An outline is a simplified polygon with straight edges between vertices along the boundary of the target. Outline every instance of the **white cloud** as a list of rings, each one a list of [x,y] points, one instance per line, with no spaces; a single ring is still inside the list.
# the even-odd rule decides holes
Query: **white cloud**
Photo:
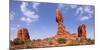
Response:
[[[22,21],[26,21],[26,18],[25,17],[21,17],[20,20]]]
[[[78,7],[77,5],[65,4],[58,4],[58,8],[62,10],[63,13],[65,13],[70,9],[74,9]]]
[[[76,14],[80,19],[82,21],[90,19],[92,17],[93,17],[94,10],[93,9],[91,6],[79,6],[76,10],[75,16]],[[83,16],[81,19],[80,16]],[[87,16],[87,17],[86,18],[86,16]]]
[[[90,20],[89,19],[94,16],[92,16],[93,14],[93,8],[92,10],[91,6],[84,6],[72,5],[60,4],[59,3],[58,8],[62,9],[60,10],[65,10],[62,12],[65,12],[69,9],[76,9],[75,12],[75,17],[76,15],[78,19],[79,18],[80,21]]]
[[[84,7],[84,11],[88,13],[93,14],[93,10],[90,8],[92,7],[86,6]]]
[[[77,5],[69,5],[70,7],[74,9],[75,8],[77,8]]]
[[[33,7],[37,12],[38,10],[38,8],[37,7],[41,4],[39,3],[34,3],[33,1]]]
[[[82,7],[81,7],[77,8],[77,9],[75,14],[78,15],[82,15],[83,13],[84,12]]]
[[[17,25],[17,29],[18,28],[22,25]]]
[[[85,6],[84,4],[83,6],[79,6],[79,5],[69,5],[70,4],[66,5],[66,4],[58,4],[58,8],[60,8],[61,10],[64,10],[63,12],[66,12],[67,10],[69,10],[69,9],[77,9],[75,10],[75,16],[77,16],[77,18],[79,18],[79,20],[84,21],[84,20],[87,20],[90,19],[91,17],[93,17],[93,13],[94,13],[94,11],[92,6]],[[88,18],[88,17],[90,17]],[[87,16],[87,17],[86,16]],[[81,18],[82,17],[82,18]]]
[[[63,8],[68,9],[73,8],[71,9],[77,8],[77,5],[71,5],[67,4],[69,5],[63,4],[58,4],[58,8],[63,9]]]
[[[85,13],[88,13],[88,15],[90,18],[93,17],[94,10],[89,6],[85,6],[84,9]]]
[[[10,15],[10,20],[13,20],[15,15],[15,14],[12,10],[9,15]]]
[[[89,17],[88,16],[84,16],[80,18],[80,21],[84,21],[89,19]]]
[[[63,8],[66,6],[63,4],[58,4],[58,8],[62,9]]]
[[[35,20],[31,18],[23,17],[21,17],[20,20],[24,22],[27,22],[27,26],[28,25],[31,23],[36,21],[36,18]]]
[[[58,7],[61,11],[62,10],[63,13],[67,13],[65,12],[70,8],[70,6],[65,4],[58,4],[58,5],[57,9]],[[66,11],[65,11],[65,10],[66,10]]]
[[[38,20],[39,19],[39,15],[34,11],[37,10],[38,10],[37,7],[39,4],[40,3],[34,3],[34,10],[33,11],[28,8],[27,6],[29,6],[29,3],[27,2],[22,2],[21,6],[20,7],[22,12],[24,16],[24,17],[19,18],[21,19],[21,21],[27,22],[25,23],[29,24]]]
[[[30,18],[26,18],[26,19],[30,24],[32,21],[32,19]]]

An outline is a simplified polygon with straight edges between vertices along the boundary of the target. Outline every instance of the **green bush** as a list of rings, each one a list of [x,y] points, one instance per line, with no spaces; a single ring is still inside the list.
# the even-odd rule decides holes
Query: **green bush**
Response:
[[[13,44],[16,45],[24,44],[24,42],[23,41],[16,38],[16,39],[13,40]]]
[[[53,42],[53,40],[54,39],[50,38],[46,41],[51,42]]]
[[[87,39],[87,43],[85,44],[94,44],[94,39]]]
[[[67,39],[63,38],[61,38],[56,41],[60,44],[62,44],[66,43]]]

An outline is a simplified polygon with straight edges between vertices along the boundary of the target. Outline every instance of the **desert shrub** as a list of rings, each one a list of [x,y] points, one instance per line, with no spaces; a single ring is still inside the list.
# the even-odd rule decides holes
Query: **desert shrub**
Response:
[[[53,39],[52,38],[48,38],[47,41],[49,42],[53,42]]]
[[[23,41],[18,39],[19,38],[17,38],[13,40],[13,44],[16,45],[24,44],[24,42]]]
[[[70,45],[69,43],[70,46],[79,45],[81,44],[80,40],[71,40]]]
[[[10,41],[10,46],[13,46],[14,44],[14,43],[11,39]]]
[[[60,38],[56,41],[60,44],[62,44],[66,43],[67,39],[63,38]]]
[[[92,39],[87,39],[87,43],[85,44],[94,44],[94,40]]]

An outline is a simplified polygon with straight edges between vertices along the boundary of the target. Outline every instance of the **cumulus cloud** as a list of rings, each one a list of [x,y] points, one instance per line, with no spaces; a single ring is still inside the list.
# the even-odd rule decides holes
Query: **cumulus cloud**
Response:
[[[28,23],[26,24],[29,25],[31,23],[36,21],[36,18],[35,20],[30,18],[22,17],[21,16],[20,20]]]
[[[87,6],[86,5],[84,11],[88,13],[92,13],[93,15],[93,10],[91,10],[91,7]]]
[[[58,8],[62,9],[60,10],[65,10],[62,12],[67,12],[67,10],[70,10],[75,9],[75,14],[73,15],[77,16],[77,18],[81,21],[83,21],[91,19],[93,17],[94,11],[92,6],[88,6],[84,5],[83,6],[77,5],[63,4],[58,4]]]
[[[79,6],[76,10],[76,11],[75,15],[79,16],[80,20],[82,21],[89,20],[92,16],[93,18],[93,12],[94,14],[93,8],[90,6]],[[81,17],[81,18],[80,19],[80,17]]]
[[[24,17],[19,18],[21,19],[21,21],[27,22],[25,23],[29,24],[38,20],[39,19],[39,15],[34,11],[37,10],[38,10],[37,7],[39,4],[40,3],[34,3],[33,5],[34,9],[33,7],[34,10],[31,10],[28,8],[29,4],[28,2],[22,2],[21,6],[20,6],[22,14],[23,12]]]
[[[34,3],[33,1],[33,10],[34,8],[37,12],[38,10],[38,5],[39,7],[40,3]]]
[[[83,13],[83,9],[84,8],[81,7],[77,8],[76,13],[76,15],[82,15]]]

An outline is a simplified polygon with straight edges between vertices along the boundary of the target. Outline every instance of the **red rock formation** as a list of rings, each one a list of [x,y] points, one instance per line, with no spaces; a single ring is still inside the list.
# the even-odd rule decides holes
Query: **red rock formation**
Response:
[[[71,35],[66,29],[63,23],[63,18],[64,18],[60,10],[58,8],[56,11],[56,20],[58,27],[57,35],[55,37],[56,39],[59,38],[63,37],[62,38],[64,37],[68,37],[67,38],[76,40],[75,36]]]
[[[27,28],[22,28],[18,29],[17,33],[17,37],[18,39],[23,41],[30,40],[30,38],[29,33]]]
[[[58,30],[57,34],[59,35],[66,34],[62,32],[65,32],[65,27],[63,23],[63,17],[61,12],[58,8],[56,11],[56,21],[58,25]]]
[[[86,42],[86,26],[87,25],[83,24],[79,26],[78,29],[78,36],[83,44],[87,43]]]

